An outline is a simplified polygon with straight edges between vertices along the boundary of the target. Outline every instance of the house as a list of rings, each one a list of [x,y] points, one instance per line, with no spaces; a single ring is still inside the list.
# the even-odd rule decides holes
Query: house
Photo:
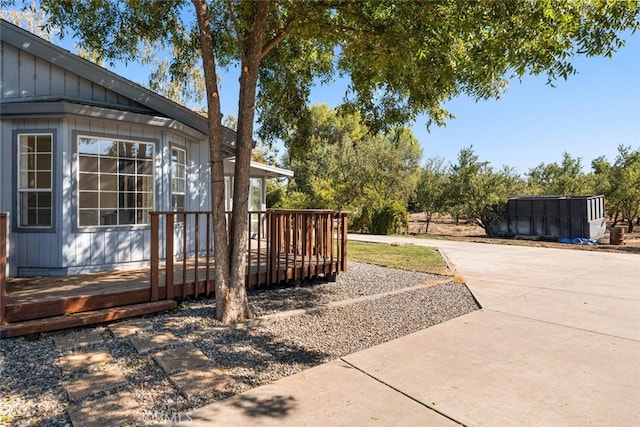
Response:
[[[207,120],[194,112],[5,21],[0,19],[1,56],[0,111],[0,212],[9,212],[8,276],[65,275],[147,265],[151,255],[150,211],[210,211],[210,182]],[[293,172],[252,162],[251,173],[250,210],[265,210],[265,178],[291,176]],[[225,128],[227,207],[231,207],[235,132]]]

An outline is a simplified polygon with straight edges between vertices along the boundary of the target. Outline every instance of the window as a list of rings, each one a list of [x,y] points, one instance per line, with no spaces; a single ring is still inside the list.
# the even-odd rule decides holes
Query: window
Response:
[[[174,211],[185,211],[186,187],[186,154],[184,150],[177,148],[172,148],[171,151],[171,206]]]
[[[154,147],[152,143],[147,143],[82,136],[78,136],[78,226],[99,226],[149,224],[149,212],[154,207],[154,194],[153,165]]]
[[[18,141],[18,215],[20,227],[37,227],[50,228],[52,224],[52,146],[53,134],[18,134]]]

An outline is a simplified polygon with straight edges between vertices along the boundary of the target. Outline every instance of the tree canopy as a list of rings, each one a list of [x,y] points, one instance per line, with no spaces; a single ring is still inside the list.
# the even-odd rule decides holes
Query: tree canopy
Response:
[[[421,112],[428,113],[429,121],[441,125],[450,115],[441,104],[462,92],[478,99],[501,96],[511,78],[546,73],[550,79],[565,78],[575,72],[570,60],[576,54],[609,56],[623,44],[619,32],[639,27],[640,4],[634,1],[553,2],[549,1],[505,1],[483,2],[457,1],[406,1],[302,0],[280,1],[215,0],[170,1],[142,0],[106,0],[86,2],[71,0],[40,0],[51,25],[75,35],[85,47],[107,62],[119,59],[136,62],[144,45],[159,45],[172,54],[169,68],[174,79],[185,80],[195,63],[203,66],[206,88],[212,173],[212,210],[214,214],[217,316],[224,322],[239,321],[250,315],[244,287],[249,162],[254,132],[253,126],[257,110],[262,138],[285,138],[295,128],[296,144],[304,147],[310,139],[311,120],[307,102],[311,86],[339,75],[348,76],[351,82],[342,109],[346,111],[360,111],[361,118],[373,132],[412,121]],[[228,239],[224,212],[222,162],[222,134],[218,79],[219,67],[238,66],[240,81],[233,212]]]

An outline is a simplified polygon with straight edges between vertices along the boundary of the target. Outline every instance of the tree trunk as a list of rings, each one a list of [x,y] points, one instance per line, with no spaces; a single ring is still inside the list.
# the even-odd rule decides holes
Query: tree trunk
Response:
[[[194,0],[199,24],[209,112],[212,200],[215,243],[214,248],[216,287],[216,318],[225,324],[240,322],[252,316],[247,297],[246,284],[248,229],[248,205],[251,151],[253,147],[253,128],[257,82],[266,26],[268,2],[252,2],[252,26],[246,33],[236,34],[243,54],[241,69],[234,179],[234,196],[229,229],[227,233],[224,206],[224,183],[221,116],[211,30],[206,0]]]
[[[246,277],[248,233],[248,207],[251,153],[253,146],[253,127],[255,112],[255,104],[258,75],[266,26],[268,2],[262,1],[252,3],[253,12],[252,19],[253,25],[243,42],[244,49],[241,67],[240,87],[234,179],[233,214],[231,218],[230,237],[230,247],[231,287],[226,299],[227,310],[223,315],[221,322],[226,323],[242,321],[253,316],[247,300],[245,281]]]
[[[229,295],[230,282],[229,265],[229,245],[225,209],[224,182],[224,160],[220,102],[217,84],[217,75],[213,47],[213,41],[206,0],[193,0],[197,16],[202,53],[205,81],[207,96],[210,158],[211,190],[211,205],[213,218],[215,275],[216,317],[221,320],[227,308],[225,296]]]

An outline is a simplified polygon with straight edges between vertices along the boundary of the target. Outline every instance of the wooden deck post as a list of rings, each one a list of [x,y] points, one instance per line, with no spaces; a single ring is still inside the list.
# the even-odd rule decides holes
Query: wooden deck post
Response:
[[[6,274],[7,256],[6,250],[7,244],[7,213],[0,213],[0,324],[6,324],[6,286],[7,272]]]
[[[171,213],[166,215],[165,249],[165,296],[167,300],[173,299],[174,271],[174,228],[175,214]]]
[[[150,213],[151,221],[151,239],[150,246],[151,244],[150,265],[150,302],[159,301],[158,283],[159,275],[158,276],[159,262],[159,214],[152,212]]]
[[[340,212],[341,222],[341,229],[340,238],[341,242],[340,265],[340,271],[346,271],[347,267],[347,235],[348,231],[347,216],[347,212]]]

